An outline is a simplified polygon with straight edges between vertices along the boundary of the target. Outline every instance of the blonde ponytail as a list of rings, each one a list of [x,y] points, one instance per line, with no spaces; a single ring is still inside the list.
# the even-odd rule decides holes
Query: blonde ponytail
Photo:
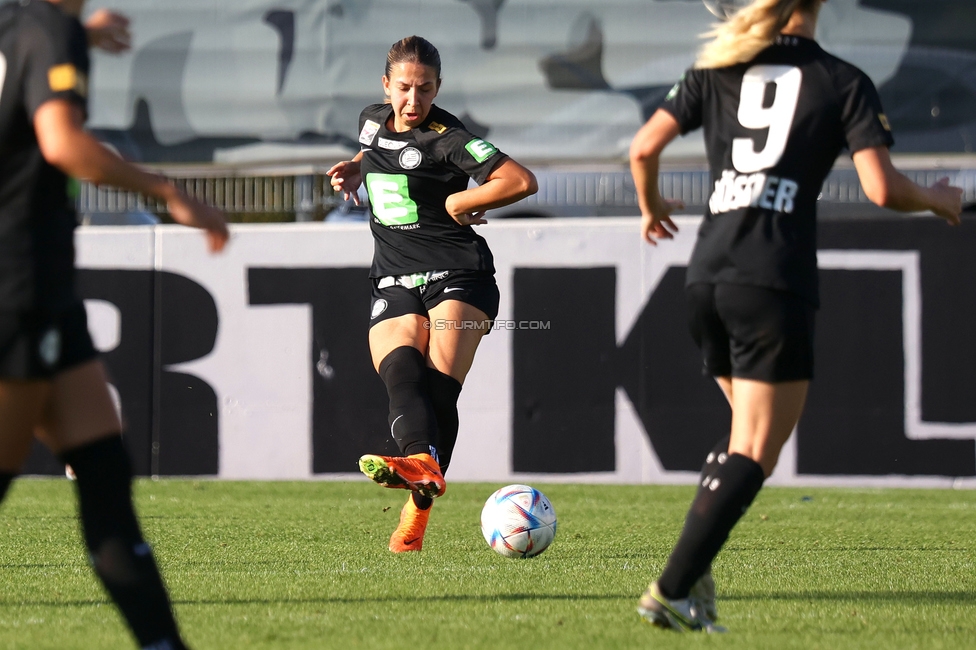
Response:
[[[701,37],[713,39],[702,48],[695,64],[695,68],[719,68],[750,61],[761,51],[773,43],[780,32],[787,24],[795,10],[812,8],[817,0],[755,0],[734,13],[727,21],[716,26]]]

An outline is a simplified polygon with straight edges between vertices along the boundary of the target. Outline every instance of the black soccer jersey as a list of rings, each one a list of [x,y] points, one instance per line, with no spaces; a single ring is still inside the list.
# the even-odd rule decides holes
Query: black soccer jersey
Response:
[[[44,310],[59,311],[74,301],[73,276],[73,231],[76,224],[76,215],[65,174],[46,162],[40,152],[33,124],[34,113],[44,103],[53,99],[65,99],[85,107],[89,64],[85,31],[80,22],[49,2],[24,0],[0,6],[0,174],[0,311]]]
[[[823,51],[814,40],[784,35],[748,63],[717,69],[691,69],[675,87],[661,107],[676,118],[683,134],[704,125],[705,143],[714,187],[688,269],[687,282],[746,284],[790,291],[817,305],[819,301],[816,263],[816,202],[827,174],[841,151],[891,145],[893,141],[876,89],[869,78],[854,66]]]
[[[489,143],[469,133],[455,116],[433,105],[422,125],[402,133],[389,130],[386,124],[393,114],[391,105],[377,104],[366,107],[360,116],[361,170],[371,207],[371,228],[374,238],[374,257],[370,275],[374,278],[426,271],[462,269],[494,273],[493,258],[485,240],[469,226],[461,226],[446,212],[445,203],[448,196],[466,189],[470,177],[481,185],[505,155]]]

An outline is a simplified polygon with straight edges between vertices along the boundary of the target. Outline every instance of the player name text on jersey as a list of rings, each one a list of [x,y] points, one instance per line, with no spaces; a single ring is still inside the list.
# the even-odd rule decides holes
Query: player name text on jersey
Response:
[[[768,176],[764,173],[738,174],[733,170],[724,170],[721,178],[715,182],[715,189],[709,201],[709,207],[712,214],[718,214],[748,207],[758,207],[788,214],[794,211],[794,200],[799,188],[798,183],[790,179]]]

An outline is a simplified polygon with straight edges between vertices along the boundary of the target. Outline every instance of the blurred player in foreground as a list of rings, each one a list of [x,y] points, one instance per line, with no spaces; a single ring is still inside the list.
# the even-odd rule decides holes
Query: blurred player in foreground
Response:
[[[130,42],[125,18],[104,10],[93,15],[88,34],[78,19],[85,0],[23,0],[0,5],[0,300],[0,500],[27,458],[35,435],[74,470],[85,542],[95,571],[143,648],[174,650],[184,649],[163,583],[148,544],[143,539],[131,501],[131,466],[121,439],[121,425],[108,390],[105,372],[89,336],[84,305],[75,294],[73,233],[77,220],[69,185],[71,177],[121,187],[165,200],[171,215],[179,223],[204,229],[212,252],[221,250],[229,236],[222,213],[188,198],[163,178],[141,171],[105,149],[83,129],[87,108],[89,44],[111,51],[124,51]]]
[[[918,186],[894,169],[888,152],[893,140],[876,91],[870,79],[856,67],[824,52],[813,38],[823,0],[754,0],[715,29],[696,62],[636,136],[629,154],[642,214],[641,236],[649,243],[672,238],[676,228],[669,216],[680,205],[664,200],[657,189],[660,152],[677,136],[704,126],[708,162],[715,185],[688,268],[686,289],[691,332],[702,353],[705,371],[715,377],[732,408],[731,433],[708,455],[684,527],[662,574],[641,597],[638,610],[648,621],[666,629],[719,631],[710,564],[776,465],[780,451],[799,420],[813,373],[814,314],[819,304],[816,247],[816,201],[826,175],[843,149],[850,151],[864,191],[875,204],[900,211],[931,211],[951,224],[959,224],[962,191],[943,180],[929,188]]]
[[[493,257],[485,241],[471,226],[485,224],[484,211],[510,204],[538,191],[532,173],[482,139],[470,134],[457,118],[432,104],[441,85],[441,61],[435,46],[415,35],[395,43],[389,52],[382,82],[388,102],[365,107],[359,118],[361,153],[329,170],[334,189],[354,198],[361,183],[365,183],[370,203],[374,250],[369,345],[374,366],[386,385],[390,400],[389,429],[404,457],[362,456],[360,470],[382,486],[412,489],[388,548],[395,553],[421,550],[433,498],[445,493],[443,472],[447,470],[459,431],[457,400],[479,344],[498,312],[499,294],[494,277]],[[479,185],[467,190],[470,177]]]

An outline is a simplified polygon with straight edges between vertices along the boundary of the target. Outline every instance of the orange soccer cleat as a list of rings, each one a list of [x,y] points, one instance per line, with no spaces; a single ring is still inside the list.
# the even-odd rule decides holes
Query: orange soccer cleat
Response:
[[[424,536],[432,507],[425,510],[418,509],[411,495],[401,510],[399,524],[390,539],[389,550],[394,553],[414,552],[422,549]]]
[[[422,453],[404,457],[389,457],[374,455],[364,455],[359,459],[360,470],[373,481],[385,487],[408,489],[419,493],[430,498],[441,496],[446,490],[446,483],[436,460],[430,454]]]

